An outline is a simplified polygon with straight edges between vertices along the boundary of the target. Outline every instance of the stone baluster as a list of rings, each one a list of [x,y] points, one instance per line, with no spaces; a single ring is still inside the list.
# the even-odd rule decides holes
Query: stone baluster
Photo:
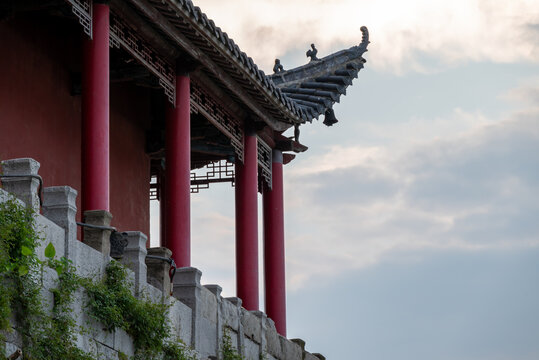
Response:
[[[139,294],[147,282],[147,269],[146,260],[147,250],[146,245],[147,241],[147,237],[144,233],[137,231],[127,231],[127,245],[124,251],[123,257],[119,261],[135,273],[135,284],[136,294]]]
[[[218,285],[214,284],[208,284],[203,286],[211,292],[211,293],[215,295],[217,301],[216,314],[216,328],[217,326],[216,333],[216,354],[219,354],[220,348],[220,344],[222,343],[223,331],[223,322],[221,316],[221,310],[222,296],[221,298],[222,287]]]
[[[26,205],[38,213],[40,209],[40,204],[38,192],[39,190],[40,182],[37,177],[40,166],[40,163],[33,159],[29,158],[20,158],[18,159],[14,159],[2,161],[2,173],[5,177],[1,178],[4,190],[15,195],[19,199],[23,201]],[[20,177],[25,175],[32,175],[27,177]]]
[[[164,260],[146,257],[147,273],[148,283],[161,290],[164,294],[169,295],[171,294],[170,268],[171,268],[170,263]],[[148,248],[147,251],[147,255],[152,256],[157,256],[163,258],[170,259],[172,254],[170,249],[164,247]]]
[[[200,282],[202,273],[198,269],[191,267],[178,268],[173,281],[173,296],[184,303],[192,309],[191,347],[196,350],[202,335],[199,329],[199,325],[198,321],[202,318],[200,305],[201,299],[201,292],[202,288]]]
[[[76,205],[77,191],[69,186],[56,186],[52,187],[48,187],[43,189],[43,215],[53,222],[61,227],[65,230],[65,256],[69,258],[70,252],[69,244],[77,240],[77,230],[76,217],[77,209]]]
[[[84,219],[83,222],[86,224],[93,225],[101,228],[88,227],[88,226],[83,227],[84,243],[99,251],[104,255],[109,256],[110,254],[110,241],[111,229],[105,229],[110,227],[112,218],[112,214],[105,210],[86,210],[83,215]]]
[[[236,308],[236,316],[238,320],[237,337],[237,349],[240,349],[242,352],[245,348],[244,333],[243,324],[241,320],[242,314],[243,314],[242,309],[242,301],[240,298],[236,297],[228,297],[227,300],[233,304]]]

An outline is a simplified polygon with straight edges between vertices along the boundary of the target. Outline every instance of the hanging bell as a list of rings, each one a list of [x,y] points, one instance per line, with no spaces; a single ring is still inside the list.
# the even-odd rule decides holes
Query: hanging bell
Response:
[[[338,121],[335,116],[334,111],[332,108],[330,108],[326,110],[325,114],[325,118],[323,122],[326,126],[331,126],[336,123],[338,122]]]

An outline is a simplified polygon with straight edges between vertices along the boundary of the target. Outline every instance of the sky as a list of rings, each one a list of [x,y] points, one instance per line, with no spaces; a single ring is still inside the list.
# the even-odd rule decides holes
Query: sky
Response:
[[[288,337],[305,339],[307,351],[323,353],[328,359],[475,360],[518,360],[539,359],[539,125],[539,2],[535,0],[490,1],[486,0],[369,0],[194,0],[267,74],[278,57],[286,69],[306,64],[305,51],[315,42],[320,57],[361,43],[360,26],[368,26],[371,42],[365,57],[367,64],[334,110],[339,122],[329,129],[319,120],[301,127],[300,141],[310,148],[285,167],[285,219],[287,283]],[[202,282],[221,284],[224,296],[234,296],[234,189],[224,183],[192,195],[192,264],[203,271]],[[154,210],[152,235],[155,239],[157,216]]]

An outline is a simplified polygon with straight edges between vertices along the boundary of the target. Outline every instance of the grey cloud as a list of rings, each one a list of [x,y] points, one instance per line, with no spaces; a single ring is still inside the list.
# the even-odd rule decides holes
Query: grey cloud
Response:
[[[425,148],[411,153],[407,171],[415,175],[416,179],[410,186],[406,194],[408,200],[428,209],[446,208],[451,209],[487,204],[511,189],[506,188],[511,185],[539,189],[539,161],[536,154],[539,154],[539,114],[530,114],[527,118],[506,122],[486,128],[483,133],[460,141],[447,141],[433,148]]]
[[[437,141],[389,159],[380,159],[376,167],[362,164],[344,169],[294,177],[290,185],[295,189],[288,192],[292,199],[301,199],[301,205],[288,212],[288,235],[291,257],[306,257],[313,260],[324,258],[332,269],[358,268],[377,262],[382,257],[398,249],[439,248],[462,248],[466,249],[534,246],[539,246],[539,205],[536,200],[539,189],[539,118],[537,112],[530,112],[494,125],[486,126],[472,133],[453,140]],[[316,267],[306,261],[293,266],[311,275],[321,273]]]
[[[317,174],[314,178],[310,175],[306,175],[295,178],[292,186],[297,187],[310,182],[314,183],[315,185],[309,195],[309,201],[314,203],[323,204],[335,207],[350,204],[367,204],[380,199],[386,199],[395,195],[399,187],[398,181],[385,174],[377,173],[374,168],[363,166],[357,166],[349,168],[338,169]]]

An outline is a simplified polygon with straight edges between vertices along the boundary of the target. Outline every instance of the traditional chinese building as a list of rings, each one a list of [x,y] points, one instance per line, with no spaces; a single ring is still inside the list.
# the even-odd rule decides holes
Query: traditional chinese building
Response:
[[[161,209],[161,245],[170,249],[178,267],[190,267],[190,195],[215,182],[234,181],[236,217],[236,264],[237,294],[247,310],[259,309],[257,193],[263,194],[265,309],[282,335],[286,335],[283,181],[283,166],[308,149],[299,140],[299,128],[323,115],[325,124],[330,126],[337,122],[333,108],[365,63],[363,56],[369,43],[367,28],[362,28],[361,44],[318,59],[315,45],[308,53],[310,61],[302,67],[284,70],[277,59],[274,74],[268,76],[211,20],[189,0],[5,0],[0,3],[0,43],[3,49],[0,61],[0,159],[31,157],[41,162],[43,182],[48,185],[67,184],[79,191],[78,220],[86,210],[105,210],[113,213],[113,225],[119,229],[139,230],[149,235],[149,199],[159,199]],[[294,127],[295,137],[287,138],[283,132]],[[206,176],[195,175],[192,170],[206,168]]]

